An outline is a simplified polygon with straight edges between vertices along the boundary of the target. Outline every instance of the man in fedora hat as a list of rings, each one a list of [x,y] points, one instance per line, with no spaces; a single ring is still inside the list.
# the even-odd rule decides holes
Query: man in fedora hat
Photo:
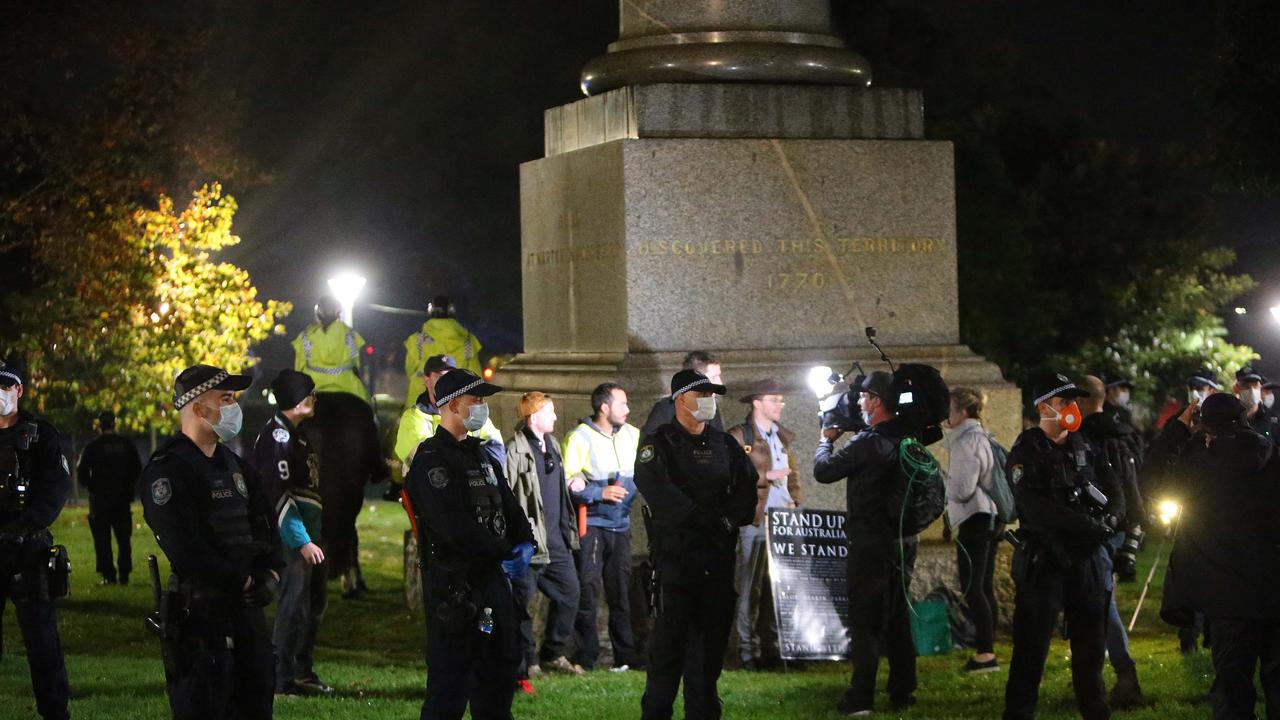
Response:
[[[767,508],[793,508],[798,506],[801,489],[799,478],[790,459],[790,447],[794,434],[779,423],[785,402],[782,386],[773,377],[754,382],[738,401],[751,407],[744,422],[730,429],[729,433],[742,445],[758,472],[757,501],[753,523],[739,528],[737,627],[740,655],[744,668],[755,670],[763,669],[778,660],[776,616],[773,611],[767,563],[765,515]]]

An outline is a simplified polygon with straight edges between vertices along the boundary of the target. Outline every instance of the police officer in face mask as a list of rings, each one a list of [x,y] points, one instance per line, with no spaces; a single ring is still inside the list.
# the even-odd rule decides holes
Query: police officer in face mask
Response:
[[[269,504],[251,467],[224,444],[241,430],[241,415],[235,393],[249,387],[251,378],[206,365],[194,365],[178,375],[172,400],[181,418],[181,433],[161,445],[144,470],[139,487],[145,517],[173,571],[160,619],[167,691],[175,719],[272,718],[274,682],[273,648],[262,608],[271,602],[284,563]]]
[[[1008,469],[1021,521],[1012,565],[1016,589],[1012,655],[1005,699],[1004,720],[1029,720],[1035,713],[1044,666],[1059,612],[1065,615],[1070,636],[1073,685],[1080,714],[1087,720],[1104,720],[1110,717],[1102,676],[1109,600],[1112,587],[1106,542],[1117,531],[1118,519],[1124,515],[1124,497],[1106,458],[1078,433],[1083,416],[1074,399],[1090,395],[1063,376],[1056,374],[1037,384],[1033,402],[1041,422],[1020,434],[1008,457]]]
[[[1261,391],[1262,405],[1269,410],[1273,409],[1276,397],[1277,390],[1280,390],[1280,383],[1273,381],[1264,381],[1261,387]]]
[[[435,434],[418,447],[405,482],[404,498],[418,534],[428,628],[426,697],[421,712],[422,720],[459,720],[469,704],[473,720],[509,720],[521,654],[519,627],[510,582],[526,573],[535,551],[532,529],[503,476],[503,468],[484,448],[481,440],[467,434],[484,426],[489,416],[485,398],[502,390],[467,370],[457,368],[440,378],[435,385],[435,397],[441,420]]]
[[[58,630],[51,589],[49,564],[53,539],[48,529],[65,505],[70,485],[67,461],[61,450],[58,432],[52,425],[19,409],[19,400],[24,395],[23,370],[15,361],[0,361],[0,613],[7,598],[13,601],[24,641],[38,712],[46,720],[68,718],[68,680]]]
[[[1249,426],[1257,433],[1273,439],[1280,438],[1280,418],[1263,403],[1263,387],[1266,380],[1251,366],[1247,365],[1238,370],[1235,376],[1234,392],[1244,406]]]
[[[650,640],[647,682],[641,706],[643,720],[669,720],[682,677],[684,682],[685,716],[701,720],[721,718],[721,705],[716,688],[737,603],[734,585],[735,549],[739,527],[752,523],[757,499],[757,471],[736,439],[709,423],[716,415],[716,397],[727,390],[696,370],[686,369],[675,374],[670,385],[676,419],[642,437],[635,467],[635,482],[652,515],[650,550],[660,576],[660,610]]]

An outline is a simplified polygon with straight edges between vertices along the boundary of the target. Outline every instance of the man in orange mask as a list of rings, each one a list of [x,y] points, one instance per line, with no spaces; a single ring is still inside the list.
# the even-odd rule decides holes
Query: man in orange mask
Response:
[[[1062,375],[1052,375],[1035,385],[1032,402],[1040,423],[1022,432],[1009,454],[1008,467],[1020,519],[1013,564],[1013,575],[1016,585],[1013,648],[1003,716],[1006,720],[1029,720],[1034,717],[1043,670],[1059,612],[1063,612],[1070,628],[1073,683],[1080,715],[1087,720],[1105,720],[1110,717],[1102,676],[1106,634],[1106,620],[1112,584],[1106,545],[1124,514],[1124,498],[1111,466],[1092,444],[1076,433],[1083,419],[1075,399],[1091,395]]]

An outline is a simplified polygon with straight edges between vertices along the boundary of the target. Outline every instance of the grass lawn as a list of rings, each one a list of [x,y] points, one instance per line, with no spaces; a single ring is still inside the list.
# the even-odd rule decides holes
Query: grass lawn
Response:
[[[408,523],[397,505],[380,501],[367,503],[360,519],[362,562],[371,593],[359,601],[341,600],[335,583],[316,654],[318,673],[338,690],[332,698],[281,698],[276,701],[276,717],[289,719],[358,718],[417,718],[423,691],[423,618],[405,609],[401,592],[401,537]],[[93,719],[168,718],[158,643],[142,623],[152,601],[144,564],[146,555],[157,550],[153,538],[145,529],[134,530],[135,570],[131,586],[98,587],[85,508],[66,508],[54,529],[56,539],[70,549],[74,567],[72,596],[63,602],[58,613],[72,689],[72,716]],[[1142,684],[1153,705],[1123,716],[1164,720],[1208,717],[1206,694],[1211,678],[1210,662],[1204,653],[1185,659],[1178,652],[1176,635],[1156,618],[1161,580],[1159,575],[1132,640]],[[848,668],[842,663],[815,664],[803,672],[760,674],[729,670],[720,683],[726,718],[839,717],[834,708],[847,682]],[[525,718],[606,720],[638,717],[644,674],[598,671],[581,678],[540,679],[535,696],[516,699],[515,716]],[[1001,713],[1009,650],[1007,639],[996,649],[1004,666],[1001,671],[968,678],[957,670],[966,658],[963,653],[920,659],[919,705],[900,715],[913,718],[995,718]],[[5,658],[0,663],[0,718],[36,717],[17,622],[10,609],[4,619]],[[1054,641],[1041,694],[1041,718],[1077,718],[1069,686],[1068,648],[1063,641]],[[1127,621],[1135,604],[1140,585],[1121,585],[1120,610]],[[1152,541],[1140,562],[1143,579],[1158,542]],[[1108,687],[1114,678],[1107,669]]]

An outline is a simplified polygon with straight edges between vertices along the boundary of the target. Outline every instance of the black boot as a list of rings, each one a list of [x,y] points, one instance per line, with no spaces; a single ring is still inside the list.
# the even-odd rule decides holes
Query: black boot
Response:
[[[1110,694],[1109,703],[1113,709],[1126,709],[1138,707],[1146,704],[1143,696],[1135,669],[1117,673],[1117,680]]]

